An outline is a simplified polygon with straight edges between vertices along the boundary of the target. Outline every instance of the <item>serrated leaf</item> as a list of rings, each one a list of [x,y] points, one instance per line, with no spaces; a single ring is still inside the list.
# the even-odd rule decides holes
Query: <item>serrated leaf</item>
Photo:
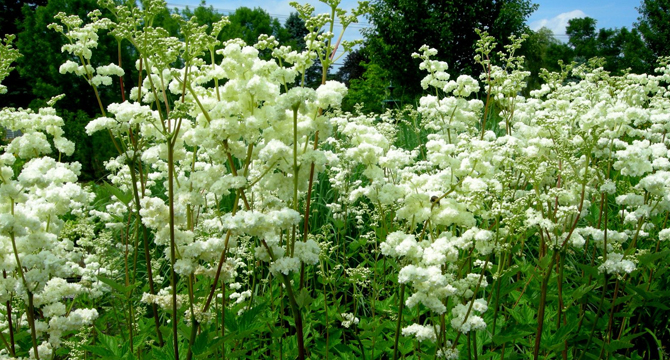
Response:
[[[665,310],[669,310],[670,308],[665,304],[657,301],[647,302],[648,305],[654,307],[658,309]]]
[[[154,348],[151,353],[151,359],[160,360],[174,360],[174,356],[170,357],[163,349],[159,348]]]
[[[192,351],[195,356],[203,354],[207,349],[208,351],[208,334],[209,334],[207,330],[203,330],[196,338],[192,346]]]
[[[114,355],[112,352],[105,347],[99,346],[95,346],[85,345],[87,346],[83,346],[83,349],[94,354],[99,356],[103,358],[109,357],[113,357]]]
[[[654,297],[653,296],[650,292],[647,291],[645,287],[647,285],[643,286],[634,285],[630,285],[626,287],[631,290],[641,297],[645,300],[650,300]]]
[[[571,297],[573,302],[578,300],[582,298],[585,295],[592,291],[596,286],[596,284],[591,284],[593,285],[588,286],[585,284],[583,284],[573,292]]]
[[[648,266],[653,263],[657,260],[666,257],[670,254],[670,250],[664,250],[659,252],[653,253],[648,253],[640,255],[639,255],[638,259],[640,264],[644,264]]]
[[[605,347],[611,354],[611,352],[615,352],[621,349],[624,349],[633,347],[633,344],[627,341],[619,340],[615,340],[606,345],[605,343]]]
[[[345,227],[345,222],[341,220],[337,219],[332,219],[333,224],[334,224],[337,229],[341,229]]]
[[[223,308],[224,314],[224,322],[225,326],[229,331],[234,333],[238,331],[240,326],[237,319],[237,314],[236,314],[227,308]]]
[[[589,275],[595,278],[599,278],[600,274],[598,270],[595,266],[593,266],[586,264],[576,263],[577,267],[581,269],[584,273],[585,277]]]
[[[308,306],[312,303],[314,299],[310,296],[306,288],[303,288],[298,295],[295,300],[298,305],[298,307],[302,309],[303,308]]]
[[[115,356],[120,357],[123,355],[119,346],[118,340],[114,337],[106,335],[100,331],[97,336],[98,341],[108,350]]]

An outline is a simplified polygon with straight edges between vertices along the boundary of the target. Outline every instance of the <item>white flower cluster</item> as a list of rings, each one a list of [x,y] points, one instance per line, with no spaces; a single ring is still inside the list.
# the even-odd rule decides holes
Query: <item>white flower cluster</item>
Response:
[[[55,108],[41,108],[37,113],[26,110],[16,110],[7,108],[0,110],[0,127],[22,131],[24,135],[14,139],[0,150],[0,248],[5,250],[0,258],[0,267],[7,276],[0,279],[0,298],[3,302],[12,299],[21,303],[9,316],[15,317],[15,324],[19,322],[21,331],[30,332],[27,328],[32,328],[37,336],[38,354],[44,358],[62,345],[61,337],[67,332],[91,325],[98,315],[95,309],[78,308],[71,311],[66,311],[78,296],[86,294],[93,298],[100,295],[99,288],[90,286],[96,282],[95,274],[102,269],[92,259],[84,256],[82,247],[76,246],[72,239],[61,236],[65,215],[82,216],[94,196],[77,183],[81,166],[77,163],[64,163],[47,156],[56,150],[64,155],[72,155],[75,145],[63,136],[63,120],[56,115]],[[26,317],[24,321],[17,321],[21,310]],[[16,177],[12,167],[18,164],[19,173]],[[68,283],[67,278],[78,282]]]
[[[442,359],[452,360],[456,360],[459,359],[459,354],[460,354],[458,349],[452,348],[452,344],[449,340],[447,342],[444,349],[438,349],[437,356],[435,357]]]
[[[359,322],[359,318],[355,317],[354,314],[350,313],[341,313],[340,315],[342,319],[341,325],[346,328],[350,328],[353,326],[357,325]]]
[[[636,264],[632,261],[625,258],[623,254],[617,253],[609,253],[607,256],[607,260],[602,263],[598,268],[599,272],[603,273],[612,274],[629,274],[636,269]]]
[[[155,295],[148,293],[143,293],[141,300],[141,302],[148,304],[155,304],[165,311],[172,312],[172,292],[171,287],[167,287],[159,290],[159,292]],[[188,301],[187,296],[183,294],[177,294],[177,298],[178,308]]]
[[[481,315],[488,305],[476,292],[488,285],[487,272],[499,266],[493,261],[522,240],[549,249],[595,247],[599,253],[605,252],[607,261],[597,265],[601,272],[624,274],[636,270],[635,255],[623,256],[623,249],[649,238],[657,231],[650,219],[670,210],[670,182],[669,141],[665,135],[670,128],[667,71],[660,75],[611,76],[602,69],[586,65],[569,68],[562,74],[550,74],[541,89],[522,97],[528,72],[523,70],[524,58],[514,54],[523,39],[514,39],[498,57],[505,66],[496,66],[489,61],[494,44],[485,33],[476,58],[485,71],[478,79],[490,93],[493,104],[467,98],[481,89],[478,81],[465,75],[451,81],[445,63],[431,59],[437,52],[424,45],[415,56],[428,73],[421,85],[431,93],[420,99],[417,111],[408,115],[409,120],[420,115],[420,123],[404,120],[405,110],[375,118],[354,114],[342,114],[332,120],[337,137],[328,140],[337,159],[330,173],[330,182],[339,193],[338,203],[329,207],[338,217],[345,207],[351,214],[372,204],[374,216],[385,217],[392,213],[400,231],[391,231],[380,247],[381,254],[398,259],[401,266],[397,281],[413,289],[405,304],[411,307],[420,303],[436,314],[451,313],[452,327],[464,333],[487,327]],[[620,229],[577,225],[593,210],[592,200],[601,198],[619,206]],[[427,141],[412,149],[394,148],[397,134],[386,130],[386,124],[403,123],[420,138],[426,133]],[[481,273],[470,273],[461,271],[467,253]],[[430,324],[415,324],[403,332],[416,336],[426,326],[432,329]],[[497,124],[486,124],[493,110],[502,120]],[[670,231],[659,229],[658,240],[670,240]],[[449,308],[445,300],[450,297],[460,300]],[[567,75],[575,77],[578,81],[564,81]]]
[[[403,336],[413,336],[420,342],[427,340],[434,342],[437,337],[436,329],[431,326],[425,326],[417,324],[413,324],[402,329]]]
[[[92,50],[97,46],[98,30],[111,29],[114,35],[138,45],[141,58],[135,65],[145,77],[130,90],[129,102],[109,104],[100,109],[103,114],[85,126],[89,135],[102,131],[112,133],[119,155],[104,164],[110,174],[108,180],[119,193],[135,195],[127,198],[115,196],[105,210],[91,209],[88,214],[103,222],[110,232],[125,228],[124,220],[136,215],[150,232],[163,261],[174,263],[173,271],[181,275],[216,277],[229,284],[236,282],[239,273],[251,274],[245,266],[256,259],[267,263],[273,275],[288,275],[300,271],[303,265],[316,265],[322,250],[317,242],[301,233],[306,194],[329,164],[337,162],[337,156],[320,148],[333,131],[329,113],[338,109],[347,91],[345,84],[328,80],[315,90],[301,84],[305,73],[318,57],[329,56],[325,42],[334,36],[311,29],[306,50],[300,52],[278,45],[274,37],[262,36],[254,47],[237,38],[221,44],[215,37],[226,21],[215,24],[211,34],[194,24],[186,47],[183,40],[168,36],[159,29],[149,27],[142,33],[131,26],[140,12],[117,6],[110,9],[124,23],[113,23],[96,13],[90,15],[92,22],[86,25],[79,17],[60,14],[57,18],[63,25],[50,25],[70,42],[62,49],[76,57],[61,65],[60,72],[83,76],[95,87],[111,84],[112,76],[124,76],[124,70],[113,64],[95,67],[90,62]],[[143,302],[170,310],[170,290],[163,288],[143,295]],[[231,297],[233,303],[247,301],[251,292],[235,291]],[[187,67],[175,68],[179,56],[188,56],[186,49],[193,52]],[[213,64],[200,58],[204,51],[223,58]],[[272,58],[268,59],[260,52],[271,49]],[[44,146],[24,151],[47,152]]]
[[[61,33],[68,39],[69,43],[64,45],[61,50],[82,59],[90,60],[92,56],[92,49],[97,47],[99,38],[98,31],[109,28],[112,24],[111,20],[104,18],[99,18],[102,14],[100,10],[94,10],[87,15],[93,21],[84,25],[84,21],[76,15],[67,15],[61,11],[54,17],[61,22],[65,27],[59,24],[50,24],[49,28]]]
[[[454,329],[463,333],[467,333],[474,330],[481,330],[486,328],[486,324],[481,316],[474,314],[483,314],[488,308],[485,299],[475,299],[472,304],[468,303],[464,304],[457,304],[452,310],[453,317],[451,321],[451,324]]]

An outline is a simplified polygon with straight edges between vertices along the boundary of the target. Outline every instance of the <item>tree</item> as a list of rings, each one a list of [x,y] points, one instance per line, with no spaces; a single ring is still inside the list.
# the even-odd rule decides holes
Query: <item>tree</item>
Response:
[[[301,50],[305,48],[306,44],[304,38],[310,31],[306,28],[306,22],[301,18],[297,12],[291,12],[284,25],[285,30],[286,29],[288,37],[286,45],[290,45],[292,48]]]
[[[559,71],[558,61],[561,60],[567,63],[572,62],[573,54],[572,50],[568,45],[561,42],[555,38],[553,32],[549,29],[544,27],[536,31],[530,31],[528,39],[524,43],[521,49],[520,53],[525,56],[525,68],[532,73],[528,81],[528,85],[525,92],[536,89],[540,87],[541,81],[539,76],[541,69],[546,69],[552,71]]]
[[[575,56],[581,59],[582,62],[596,56],[597,52],[596,25],[596,20],[589,17],[583,18],[575,18],[568,21],[568,25],[566,29],[566,33],[569,37],[568,44],[573,48]]]
[[[635,29],[630,31],[624,27],[620,29],[603,28],[596,32],[596,20],[590,17],[570,19],[566,32],[570,38],[568,44],[573,49],[574,59],[578,62],[583,63],[594,57],[600,57],[605,59],[604,69],[618,75],[630,68],[633,73],[643,73],[649,71],[653,64],[649,61],[652,57],[651,52],[644,45],[640,32]]]
[[[513,34],[519,35],[528,30],[524,20],[538,7],[527,0],[477,0],[473,1],[439,0],[375,0],[369,17],[372,27],[364,34],[372,61],[389,71],[390,75],[394,82],[414,94],[421,94],[420,81],[425,75],[425,71],[419,70],[419,61],[412,59],[410,55],[426,44],[438,50],[437,59],[447,61],[453,74],[467,74],[477,76],[481,70],[474,60],[474,45],[479,38],[473,29],[479,28],[487,31],[496,38],[501,45],[506,43],[509,36]]]
[[[185,19],[189,19],[192,17],[196,17],[198,24],[203,25],[208,25],[210,26],[221,19],[223,15],[216,10],[211,5],[207,8],[205,1],[203,0],[199,6],[192,10],[188,6],[181,12],[175,10],[175,13],[180,13]]]
[[[19,30],[18,25],[22,22],[24,17],[22,9],[25,6],[34,11],[37,6],[46,5],[47,0],[0,0],[0,38],[4,39],[6,34],[18,34]],[[30,89],[25,82],[21,81],[18,71],[12,71],[3,82],[8,88],[8,92],[0,98],[0,107],[8,106],[15,107],[28,107],[31,98]]]
[[[23,17],[22,9],[24,5],[33,10],[38,6],[44,6],[48,2],[45,0],[0,0],[0,35],[3,39],[6,34],[18,34],[18,24],[22,21]]]
[[[372,63],[361,63],[364,71],[360,78],[351,79],[349,90],[342,103],[342,109],[345,111],[353,111],[356,104],[363,105],[362,111],[365,113],[373,112],[380,113],[384,111],[382,103],[387,97],[393,95],[387,93],[387,88],[389,84],[388,79],[388,74],[379,65]]]
[[[650,50],[653,56],[653,60],[652,67],[655,62],[655,58],[662,56],[666,56],[670,55],[670,0],[642,0],[641,5],[637,9],[640,15],[636,24],[636,27],[641,34],[647,46]]]
[[[650,71],[655,62],[650,62],[652,55],[651,51],[645,46],[644,41],[636,28],[630,31],[624,27],[620,29],[601,29],[598,35],[598,56],[605,58],[606,62],[605,69],[618,75],[630,68],[633,73],[642,73]]]
[[[221,41],[236,38],[241,38],[248,44],[255,44],[261,34],[273,35],[281,43],[288,38],[288,32],[281,25],[278,20],[273,18],[266,12],[260,8],[251,9],[246,7],[240,7],[233,13],[229,15],[230,24],[223,28],[220,37]]]
[[[351,81],[355,79],[360,79],[366,71],[366,67],[363,63],[369,64],[370,60],[365,48],[361,47],[347,54],[342,66],[338,70],[336,74],[337,80],[342,82],[349,86]]]

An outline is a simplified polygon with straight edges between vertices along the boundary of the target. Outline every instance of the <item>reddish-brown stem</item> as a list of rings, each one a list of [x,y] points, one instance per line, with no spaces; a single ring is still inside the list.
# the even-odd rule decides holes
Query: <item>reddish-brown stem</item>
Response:
[[[539,348],[540,346],[544,320],[547,288],[550,277],[551,277],[553,264],[555,258],[556,257],[552,256],[551,261],[547,269],[542,281],[541,289],[540,300],[537,319],[538,323],[536,333],[533,356],[534,360],[538,360],[539,356]]]
[[[226,260],[226,249],[224,249],[221,254],[218,265],[213,284],[207,299],[203,307],[203,312],[206,312],[209,308],[211,304],[212,299],[218,285],[218,280],[219,280],[222,267],[223,264]],[[232,232],[228,230],[226,235],[225,244],[226,244],[225,248],[227,248],[227,245]]]

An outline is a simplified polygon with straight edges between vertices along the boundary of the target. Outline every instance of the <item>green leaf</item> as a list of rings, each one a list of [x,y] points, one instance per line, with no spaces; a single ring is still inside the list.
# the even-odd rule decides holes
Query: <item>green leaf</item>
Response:
[[[129,295],[131,290],[139,284],[132,284],[128,286],[124,286],[113,280],[102,275],[97,275],[98,280],[116,290],[125,296]]]
[[[102,358],[113,357],[114,357],[114,353],[113,353],[105,347],[99,346],[84,345],[83,349],[92,353]]]
[[[638,286],[640,285],[632,285],[632,284],[627,286],[627,289],[629,289],[636,293],[636,294],[640,296],[645,300],[650,300],[654,297],[651,293],[646,290],[646,285]]]
[[[114,196],[120,201],[127,206],[129,205],[133,198],[133,194],[131,193],[126,193],[122,191],[117,187],[105,182],[102,187]]]
[[[207,349],[208,351],[208,337],[209,333],[205,328],[196,338],[193,344],[192,348],[193,354],[197,356],[203,354]]]
[[[669,310],[670,308],[665,304],[661,302],[655,301],[653,301],[648,303],[649,306],[654,307],[658,309],[665,310]]]
[[[597,267],[586,264],[577,263],[576,265],[583,271],[584,271],[584,275],[587,276],[589,275],[595,278],[601,278],[601,274],[598,271]]]
[[[537,262],[538,267],[541,269],[546,270],[549,266],[549,265],[552,261],[553,256],[551,255],[545,255],[543,258],[538,261]]]
[[[605,343],[605,347],[611,354],[611,352],[615,352],[621,349],[624,349],[633,347],[633,344],[627,341],[619,340],[615,340],[606,345]]]
[[[639,263],[648,266],[655,262],[656,260],[667,257],[670,252],[670,250],[665,250],[655,253],[649,253],[643,254],[638,257]]]
[[[224,319],[225,327],[230,331],[234,333],[238,331],[240,326],[237,320],[237,314],[227,308],[223,308],[224,314]]]
[[[345,227],[345,222],[341,220],[337,219],[332,219],[333,223],[337,229],[341,229]]]
[[[151,359],[160,360],[174,360],[174,357],[167,354],[163,349],[159,348],[154,348],[151,353]]]
[[[124,355],[123,359],[126,360],[136,360],[137,358],[134,354],[134,353],[129,351]]]
[[[572,301],[574,302],[580,299],[585,295],[592,291],[596,286],[596,284],[593,284],[589,286],[585,285],[587,284],[582,284],[581,286],[574,291],[573,290],[572,297]]]
[[[529,335],[534,334],[534,331],[528,330],[524,330],[521,328],[516,326],[512,326],[511,328],[505,329],[500,333],[495,335],[492,340],[494,344],[499,345],[509,342],[513,341],[517,341]]]
[[[299,308],[303,308],[309,306],[314,300],[309,294],[306,288],[303,288],[298,295],[295,300],[299,307]]]
[[[252,307],[243,313],[238,320],[241,328],[247,330],[252,330],[264,327],[261,322],[258,321],[259,314],[264,311],[267,307],[267,303],[261,303]]]
[[[570,334],[577,328],[579,323],[576,321],[569,321],[566,325],[562,325],[556,332],[552,337],[552,341],[553,345],[548,349],[553,350],[557,350],[562,349],[566,340],[570,338]]]
[[[101,333],[99,334],[98,335],[98,340],[109,350],[115,355],[120,356],[121,354],[119,350],[118,341],[115,337],[105,335],[105,334]]]

